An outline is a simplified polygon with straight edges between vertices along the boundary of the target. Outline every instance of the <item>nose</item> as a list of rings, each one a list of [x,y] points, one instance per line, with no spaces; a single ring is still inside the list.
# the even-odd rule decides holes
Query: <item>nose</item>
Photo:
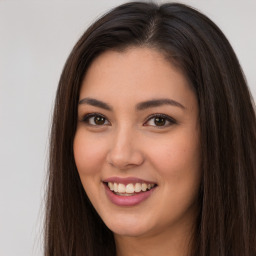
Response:
[[[140,166],[144,161],[144,157],[141,149],[142,149],[137,138],[135,133],[130,129],[126,128],[120,129],[116,132],[112,138],[112,140],[110,143],[110,148],[107,155],[107,162],[111,165],[118,169],[123,170],[138,166]]]

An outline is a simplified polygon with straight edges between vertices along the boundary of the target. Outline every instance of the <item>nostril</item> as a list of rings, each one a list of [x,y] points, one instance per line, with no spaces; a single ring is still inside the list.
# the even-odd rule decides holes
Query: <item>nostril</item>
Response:
[[[144,161],[144,159],[143,154],[138,151],[131,151],[131,150],[128,152],[124,150],[124,151],[119,152],[113,151],[109,153],[106,160],[107,160],[107,163],[119,169],[126,169],[141,165]]]

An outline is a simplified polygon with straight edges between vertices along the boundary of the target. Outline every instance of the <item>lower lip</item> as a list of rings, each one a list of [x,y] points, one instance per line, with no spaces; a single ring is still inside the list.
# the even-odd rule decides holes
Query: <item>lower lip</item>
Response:
[[[134,206],[139,204],[147,199],[154,191],[156,187],[155,187],[150,190],[145,192],[141,192],[131,196],[123,196],[117,195],[110,190],[108,186],[104,183],[106,194],[110,201],[116,205],[121,206]]]

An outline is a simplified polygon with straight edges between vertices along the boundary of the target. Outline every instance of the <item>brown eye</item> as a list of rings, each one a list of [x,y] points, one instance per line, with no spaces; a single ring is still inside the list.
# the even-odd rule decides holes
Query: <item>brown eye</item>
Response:
[[[100,116],[96,116],[95,118],[94,116],[94,123],[97,125],[104,125],[105,121],[105,118]]]
[[[151,126],[159,128],[164,128],[170,126],[174,124],[177,124],[176,120],[175,120],[171,117],[167,115],[163,114],[154,114],[150,116],[147,121],[144,125],[145,126]]]
[[[155,125],[158,126],[164,126],[166,123],[166,119],[162,117],[156,117],[154,120]]]
[[[85,116],[82,120],[84,122],[89,125],[94,126],[99,126],[108,125],[110,124],[108,120],[103,116],[98,114],[89,114]]]

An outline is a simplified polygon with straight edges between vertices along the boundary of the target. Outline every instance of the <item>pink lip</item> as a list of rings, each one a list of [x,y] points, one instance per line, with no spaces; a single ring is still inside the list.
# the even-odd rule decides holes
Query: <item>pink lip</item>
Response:
[[[156,187],[155,187],[150,190],[149,191],[136,193],[135,195],[127,196],[123,196],[117,195],[109,189],[108,185],[105,183],[103,183],[105,187],[105,191],[107,196],[112,203],[119,206],[134,206],[139,204],[144,201],[154,192]],[[131,181],[130,183],[132,183]]]
[[[156,184],[155,182],[143,180],[135,177],[129,177],[125,178],[117,177],[112,177],[108,178],[102,181],[104,182],[121,183],[125,185],[132,183],[133,184],[138,183],[155,184]]]

